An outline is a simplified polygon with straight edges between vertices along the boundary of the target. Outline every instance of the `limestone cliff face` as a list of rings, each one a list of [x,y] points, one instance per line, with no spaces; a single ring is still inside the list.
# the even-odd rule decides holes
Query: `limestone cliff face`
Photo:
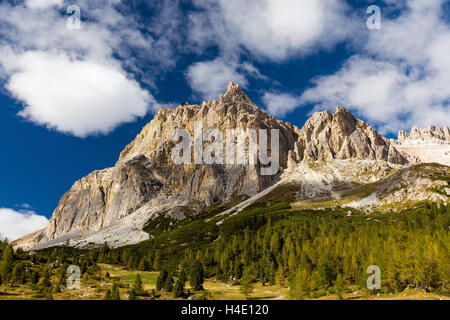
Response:
[[[219,201],[226,201],[241,195],[252,196],[275,184],[288,166],[303,161],[355,158],[381,160],[401,164],[407,162],[389,142],[363,121],[356,119],[344,107],[339,107],[334,115],[329,112],[315,113],[301,130],[290,124],[275,119],[259,108],[249,99],[238,85],[230,83],[227,92],[217,101],[210,101],[197,105],[182,105],[172,109],[160,109],[153,119],[123,151],[115,167],[94,172],[78,181],[71,188],[61,199],[47,227],[43,230],[15,241],[15,245],[30,248],[35,246],[56,245],[71,240],[89,239],[101,246],[106,241],[102,238],[108,229],[114,234],[115,241],[121,245],[144,240],[142,233],[138,237],[132,238],[129,230],[142,230],[143,224],[156,214],[167,214],[181,220],[186,216],[182,208],[188,207],[193,211]],[[268,151],[271,155],[271,129],[279,129],[279,170],[272,175],[261,175],[261,169],[267,166],[260,163],[252,164],[175,164],[172,159],[172,151],[179,141],[176,134],[179,129],[185,129],[193,138],[195,124],[201,122],[204,132],[209,129],[219,129],[225,138],[227,129],[266,129],[268,134]],[[239,131],[236,140],[245,139],[244,131]],[[139,221],[140,225],[130,227],[129,223]],[[126,241],[126,236],[136,240]],[[134,214],[139,214],[139,219],[135,219]],[[128,225],[122,228],[120,223]]]
[[[197,201],[205,205],[209,205],[219,200],[227,200],[242,194],[253,195],[273,184],[286,166],[288,152],[298,138],[299,130],[294,126],[275,119],[255,105],[244,93],[238,85],[230,83],[227,92],[220,97],[219,101],[209,101],[199,105],[183,105],[173,109],[160,109],[154,118],[130,144],[122,152],[118,163],[122,163],[139,155],[144,155],[162,173],[163,186],[161,193],[166,195],[173,196],[177,195],[180,199],[188,201]],[[279,139],[280,168],[279,173],[272,176],[265,176],[260,174],[261,164],[251,165],[231,164],[197,165],[193,164],[175,165],[171,158],[172,151],[175,146],[174,137],[176,130],[180,128],[189,132],[190,137],[194,137],[194,122],[202,122],[203,133],[209,129],[220,129],[225,144],[226,129],[243,129],[238,132],[237,138],[246,139],[241,136],[248,129],[266,129],[269,139],[271,129],[279,129]],[[248,164],[248,153],[244,152],[246,156],[245,160]],[[226,149],[224,145],[223,151],[225,157]],[[270,138],[268,145],[270,152]]]
[[[447,125],[442,129],[436,126],[430,126],[427,128],[421,128],[414,126],[409,133],[400,130],[397,141],[393,141],[397,149],[398,150],[407,156],[411,163],[437,163],[450,166],[450,131]]]
[[[314,113],[301,130],[301,134],[295,147],[295,151],[293,155],[294,159],[307,161],[356,158],[374,160],[382,160],[397,164],[405,164],[407,161],[386,138],[382,137],[376,130],[361,120],[355,118],[351,113],[341,106],[338,106],[334,115],[328,111]]]
[[[400,131],[398,137],[398,141],[401,143],[424,141],[425,142],[448,143],[450,143],[450,130],[448,126],[445,126],[443,129],[439,127],[435,126],[430,126],[427,128],[422,128],[414,126],[409,134],[404,131]]]
[[[71,188],[61,199],[47,227],[33,238],[36,243],[43,243],[57,239],[70,232],[81,231],[76,235],[84,235],[101,230],[115,224],[150,202],[162,208],[169,200],[174,207],[189,206],[195,209],[210,205],[217,201],[229,200],[240,195],[251,196],[274,184],[287,166],[288,152],[298,139],[299,131],[296,127],[275,119],[252,103],[239,86],[230,83],[227,92],[221,96],[219,101],[209,101],[199,105],[182,105],[172,109],[160,109],[154,118],[130,144],[123,150],[118,161],[114,167],[94,172],[78,181]],[[178,129],[185,129],[193,138],[194,134],[194,125],[196,121],[202,123],[203,131],[216,128],[222,131],[225,138],[227,129],[268,129],[268,145],[270,154],[270,129],[279,129],[279,171],[273,175],[261,175],[261,164],[216,164],[212,165],[194,164],[177,165],[173,163],[171,156],[176,143],[175,134]],[[184,214],[174,209],[172,214],[178,218],[183,218]],[[235,139],[246,138],[238,136],[243,133],[239,130]]]
[[[72,187],[61,199],[43,234],[43,240],[50,240],[75,229],[83,229],[88,232],[97,231],[130,214],[138,209],[158,195],[162,187],[162,182],[154,177],[151,165],[148,159],[143,156],[137,156],[114,167],[100,171],[96,171],[76,182]]]

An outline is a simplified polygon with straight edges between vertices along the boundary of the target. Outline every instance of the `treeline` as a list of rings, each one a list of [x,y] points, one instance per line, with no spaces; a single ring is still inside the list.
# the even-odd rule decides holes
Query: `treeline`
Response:
[[[72,264],[81,266],[82,277],[102,277],[97,263],[119,264],[130,270],[160,272],[155,293],[142,292],[142,283],[137,281],[130,292],[130,298],[146,295],[157,297],[160,292],[171,292],[174,297],[187,297],[192,293],[185,288],[189,281],[191,290],[202,291],[204,279],[214,278],[220,281],[240,284],[242,293],[247,297],[256,281],[266,285],[277,285],[289,287],[292,299],[313,298],[332,293],[339,294],[351,291],[367,291],[366,281],[369,276],[366,272],[368,266],[375,265],[381,268],[381,293],[398,293],[407,288],[415,288],[450,295],[450,206],[424,203],[416,207],[399,213],[375,213],[366,214],[357,210],[341,209],[290,211],[281,206],[281,211],[256,207],[225,220],[219,228],[214,229],[206,223],[217,225],[215,221],[203,222],[204,236],[199,231],[196,237],[203,243],[205,235],[214,240],[207,244],[181,245],[172,241],[159,242],[158,237],[138,245],[112,249],[105,245],[101,248],[89,251],[64,248],[42,250],[33,255],[18,250],[14,253],[6,241],[0,242],[0,283],[29,283],[35,286],[37,296],[50,296],[65,281],[67,267]],[[173,230],[178,235],[184,232],[195,233],[186,222],[183,228]],[[118,296],[116,287],[105,296],[109,299]],[[164,232],[165,240],[171,234],[170,230]],[[199,225],[199,221],[194,221],[193,226]],[[210,233],[218,229],[216,234]]]
[[[20,249],[15,251],[6,239],[0,242],[0,286],[11,287],[25,284],[30,285],[34,292],[33,298],[42,298],[52,300],[53,294],[61,292],[62,287],[66,286],[67,274],[67,270],[70,265],[75,265],[80,266],[81,275],[86,279],[89,277],[99,277],[100,268],[97,266],[98,254],[96,250],[89,252],[84,252],[68,248],[49,249],[31,253],[27,253]]]
[[[150,249],[145,253],[133,247],[110,250],[105,246],[99,253],[99,259],[104,262],[120,264],[131,270],[158,271],[162,270],[175,278],[181,272],[192,275],[191,267],[199,262],[206,278],[213,277],[222,281],[240,282],[244,274],[251,278],[250,282],[258,281],[265,285],[289,286],[293,298],[319,297],[328,293],[341,293],[351,290],[367,290],[366,281],[369,276],[366,272],[368,265],[378,265],[381,270],[381,293],[396,293],[408,288],[413,288],[450,294],[450,206],[427,203],[400,213],[372,213],[368,215],[358,211],[345,209],[273,213],[263,217],[248,216],[237,224],[241,227],[232,234],[228,231],[220,233],[216,242],[197,250],[175,248]]]

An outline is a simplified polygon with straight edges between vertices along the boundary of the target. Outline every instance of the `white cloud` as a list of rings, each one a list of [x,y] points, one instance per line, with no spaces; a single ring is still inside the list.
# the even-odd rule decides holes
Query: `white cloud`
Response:
[[[339,71],[332,75],[319,77],[312,81],[314,86],[304,92],[300,99],[301,105],[316,104],[316,109],[334,109],[336,105],[342,104],[352,109],[375,125],[384,133],[395,133],[400,129],[409,129],[414,125],[425,126],[432,125],[448,125],[450,121],[450,62],[449,58],[450,46],[450,28],[441,18],[443,1],[439,0],[423,1],[411,0],[406,3],[410,7],[402,11],[400,16],[394,20],[382,19],[382,30],[369,31],[367,42],[361,53],[350,58]]]
[[[328,48],[348,37],[354,23],[349,17],[347,5],[341,0],[258,0],[252,1],[230,0],[221,0],[214,2],[206,0],[197,0],[193,2],[203,11],[195,13],[190,16],[191,24],[190,37],[197,45],[206,46],[215,43],[226,53],[239,51],[240,45],[248,50],[256,57],[280,60],[295,56],[308,54],[321,48]]]
[[[276,117],[283,117],[290,112],[297,108],[301,103],[299,97],[290,94],[284,93],[280,93],[268,92],[263,95],[262,99],[264,104],[269,112],[271,114]]]
[[[120,0],[104,0],[93,3],[85,0],[78,1],[83,19],[81,30],[69,30],[66,26],[66,17],[57,7],[58,1],[34,0],[21,5],[0,4],[0,20],[2,24],[0,31],[0,76],[10,94],[24,104],[18,115],[37,124],[81,137],[97,133],[105,134],[121,124],[145,115],[149,110],[156,111],[158,104],[152,94],[138,84],[131,73],[137,74],[150,87],[155,88],[153,75],[143,73],[141,62],[154,63],[164,69],[174,65],[173,53],[168,42],[173,43],[173,31],[168,32],[168,39],[162,40],[161,28],[166,25],[162,23],[157,27],[139,25],[131,17],[123,15],[115,6]],[[140,32],[146,28],[152,28],[151,34],[160,33],[160,38],[151,37],[149,32]],[[171,14],[169,9],[160,9],[167,13],[166,19]],[[151,68],[155,74],[157,68]],[[140,59],[144,54],[147,59]]]
[[[316,109],[334,109],[338,105],[343,105],[358,112],[361,115],[375,123],[381,124],[385,123],[395,127],[399,123],[394,115],[403,104],[401,94],[404,85],[408,80],[397,67],[387,62],[374,61],[374,60],[360,56],[353,56],[336,75],[320,77],[313,81],[317,86],[304,92],[300,99],[302,103],[317,103]]]
[[[218,58],[212,61],[201,62],[193,64],[188,71],[188,80],[193,90],[199,92],[204,98],[213,98],[226,87],[226,83],[230,81],[237,81],[243,86],[247,85],[250,78],[268,81],[267,77],[261,74],[254,65],[248,65],[240,59],[243,55],[250,56],[264,62],[269,60],[277,62],[292,58],[301,58],[318,50],[331,48],[338,43],[346,39],[350,39],[349,35],[353,32],[351,39],[358,38],[354,31],[362,29],[355,28],[355,21],[349,11],[346,2],[342,0],[257,0],[253,1],[227,0],[210,1],[206,0],[194,0],[194,5],[200,9],[189,15],[189,39],[188,44],[192,50],[200,54],[207,48],[216,46],[219,50]],[[220,74],[213,74],[219,70]]]
[[[144,116],[147,112],[148,106],[156,103],[147,92],[141,89],[137,82],[128,78],[125,72],[121,68],[94,62],[72,59],[63,54],[50,54],[38,51],[29,51],[17,57],[15,67],[16,71],[10,78],[6,87],[18,99],[24,102],[25,107],[19,114],[24,118],[38,124],[43,125],[61,132],[70,133],[79,137],[97,133],[108,133],[121,123],[134,121],[138,117]]]
[[[232,61],[227,61],[220,58],[215,59],[215,60],[203,62],[198,62],[190,66],[186,72],[186,76],[191,87],[195,91],[200,94],[202,98],[208,100],[217,99],[220,93],[226,88],[229,81],[232,81],[239,84],[244,87],[248,84],[247,79],[244,72],[248,72],[249,66],[245,64],[244,68],[238,64]]]
[[[12,241],[32,232],[36,231],[43,228],[47,225],[48,221],[46,217],[38,215],[32,211],[23,211],[19,212],[12,209],[4,208],[0,208],[0,239],[8,238],[8,240]]]
[[[62,6],[63,2],[63,0],[26,0],[25,5],[30,8],[42,9],[47,8],[53,6],[58,6],[58,7]]]

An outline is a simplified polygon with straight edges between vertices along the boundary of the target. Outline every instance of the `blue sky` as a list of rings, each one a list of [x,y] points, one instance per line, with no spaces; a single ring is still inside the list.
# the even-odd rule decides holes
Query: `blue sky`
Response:
[[[95,1],[27,0],[23,1],[3,1],[0,6],[0,139],[4,156],[0,158],[0,224],[30,224],[30,230],[45,223],[46,219],[30,222],[35,215],[50,217],[60,198],[75,181],[95,170],[113,166],[122,150],[150,120],[158,107],[173,107],[185,101],[193,104],[208,99],[216,99],[230,80],[239,83],[253,101],[276,117],[301,126],[313,111],[336,108],[340,103],[389,137],[395,137],[398,130],[409,130],[412,125],[448,125],[450,94],[450,3],[442,0],[367,1],[323,0],[256,0],[252,1],[224,0],[135,1],[103,0]],[[381,7],[381,30],[370,30],[365,23],[370,15],[366,11],[371,4]],[[66,12],[69,5],[77,5],[81,10],[80,29],[73,28],[76,24]],[[8,232],[0,227],[0,237]]]

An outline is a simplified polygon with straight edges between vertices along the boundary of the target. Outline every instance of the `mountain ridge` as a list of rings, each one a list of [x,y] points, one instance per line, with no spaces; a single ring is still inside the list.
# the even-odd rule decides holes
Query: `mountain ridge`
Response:
[[[398,136],[398,141],[403,143],[408,142],[413,143],[419,141],[432,142],[439,143],[446,143],[450,144],[450,130],[448,126],[441,128],[438,126],[430,126],[426,128],[421,128],[417,126],[413,126],[410,133],[400,130]]]
[[[301,129],[289,123],[278,120],[255,105],[238,85],[230,82],[227,90],[218,100],[206,101],[199,105],[181,105],[173,109],[161,108],[152,120],[142,130],[132,142],[125,147],[114,167],[96,171],[74,183],[72,187],[61,199],[47,227],[43,230],[16,240],[13,245],[27,249],[36,249],[57,245],[67,244],[78,247],[100,246],[107,242],[112,248],[147,240],[149,235],[142,231],[144,226],[149,220],[162,215],[181,220],[218,201],[229,201],[241,196],[251,197],[255,196],[280,182],[282,174],[304,163],[323,161],[362,159],[402,166],[409,164],[407,157],[396,149],[395,143],[382,136],[373,128],[363,121],[356,118],[342,106],[338,106],[334,114],[328,111],[314,113]],[[205,130],[216,128],[223,132],[228,129],[256,129],[279,129],[279,170],[273,175],[265,176],[259,173],[264,164],[218,164],[208,165],[192,163],[177,165],[171,161],[171,153],[176,144],[173,136],[181,128],[193,136],[195,122],[201,122]],[[245,136],[239,136],[235,138],[246,140]]]
[[[435,162],[450,166],[450,130],[447,125],[442,128],[435,126],[430,126],[426,128],[421,128],[417,126],[414,126],[409,133],[402,131],[399,132],[397,141],[392,141],[396,148],[408,158],[410,162],[417,163],[424,163]]]

